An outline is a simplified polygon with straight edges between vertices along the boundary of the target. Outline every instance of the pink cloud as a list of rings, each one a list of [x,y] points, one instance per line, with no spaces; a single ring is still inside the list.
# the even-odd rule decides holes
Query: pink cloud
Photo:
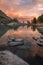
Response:
[[[0,0],[0,9],[3,10],[8,16],[15,17],[15,16],[18,16],[19,17],[19,16],[30,16],[30,15],[33,15],[33,16],[38,14],[38,12],[40,12],[41,13],[41,11],[38,11],[38,7],[37,6],[38,6],[38,4],[41,4],[41,2],[43,2],[42,0]],[[37,10],[33,9],[36,8]],[[37,7],[37,8],[36,7]]]

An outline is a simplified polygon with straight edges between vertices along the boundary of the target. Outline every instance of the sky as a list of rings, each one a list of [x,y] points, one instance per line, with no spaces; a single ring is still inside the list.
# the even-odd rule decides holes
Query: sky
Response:
[[[32,17],[37,17],[42,14],[43,14],[43,0],[0,0],[0,10],[1,10],[7,14],[9,16],[13,18],[14,17],[26,17],[26,18],[30,17],[34,16]]]

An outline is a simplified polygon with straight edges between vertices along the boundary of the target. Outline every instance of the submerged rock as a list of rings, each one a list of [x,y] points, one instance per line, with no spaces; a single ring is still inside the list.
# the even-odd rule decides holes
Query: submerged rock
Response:
[[[30,65],[23,60],[17,56],[13,54],[9,51],[0,51],[0,65]]]

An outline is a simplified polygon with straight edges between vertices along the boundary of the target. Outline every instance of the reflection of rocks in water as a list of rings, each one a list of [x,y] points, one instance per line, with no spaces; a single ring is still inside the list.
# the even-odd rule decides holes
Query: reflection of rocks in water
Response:
[[[30,59],[31,60],[27,60],[27,62],[31,65],[43,65],[43,58],[37,55],[35,57]]]
[[[43,35],[43,25],[39,25],[38,27],[37,25],[37,29],[39,32],[40,33]]]
[[[30,42],[27,41],[25,41],[25,44],[23,46],[16,46],[14,47],[13,48],[12,47],[9,50],[20,57],[29,63],[30,65],[41,65],[42,62],[42,58],[40,56],[36,56],[37,53],[37,51],[38,53],[41,52],[37,48],[36,44],[35,45]],[[3,52],[2,55],[4,55]],[[37,54],[40,55],[40,54]],[[39,52],[38,51],[39,51]],[[40,58],[41,58],[41,59]],[[40,59],[40,60],[39,60]]]
[[[8,51],[0,51],[0,65],[30,65],[23,60],[17,56]]]
[[[43,62],[43,58],[42,58],[36,54],[34,57],[34,53],[36,53],[34,51],[30,49],[32,47],[28,48],[30,47],[27,48],[23,46],[22,47],[20,46],[18,47],[16,47],[14,52],[14,50],[13,49],[13,53],[20,57],[31,65],[42,65],[43,64],[42,60]],[[34,48],[35,48],[35,47],[34,46]]]
[[[15,47],[10,49],[11,51],[20,57],[26,60],[34,57],[36,54],[38,50],[36,45],[35,45],[30,42],[26,42],[25,40],[25,44],[22,46]],[[14,49],[14,50],[13,51],[13,49]]]

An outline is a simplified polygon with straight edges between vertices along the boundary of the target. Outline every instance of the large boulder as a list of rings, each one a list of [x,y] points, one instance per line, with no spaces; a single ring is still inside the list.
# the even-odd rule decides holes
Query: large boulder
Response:
[[[17,56],[13,54],[9,51],[0,51],[0,65],[30,65],[23,60]]]

